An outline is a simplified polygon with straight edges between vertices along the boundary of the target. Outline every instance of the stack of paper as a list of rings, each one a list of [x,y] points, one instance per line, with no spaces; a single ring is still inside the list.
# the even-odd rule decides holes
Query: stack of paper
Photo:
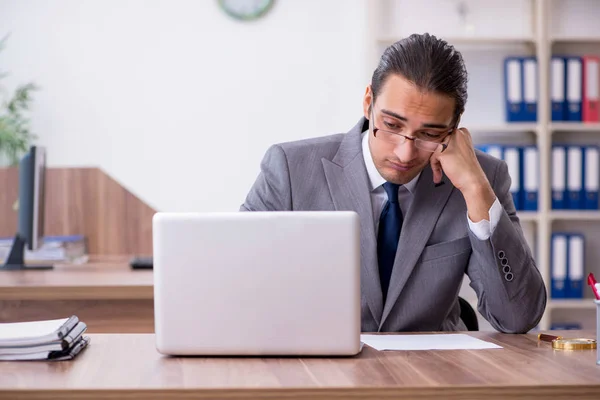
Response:
[[[69,236],[44,236],[39,248],[35,250],[24,249],[24,258],[26,262],[37,262],[60,261],[78,264],[88,261],[88,252],[86,238],[81,235],[73,235]],[[12,247],[14,238],[0,238],[0,262],[4,262],[8,256]]]
[[[51,320],[27,322],[5,323],[0,323],[0,360],[48,360],[55,361],[72,359],[89,344],[89,337],[83,336],[88,326],[75,315],[69,318]]]

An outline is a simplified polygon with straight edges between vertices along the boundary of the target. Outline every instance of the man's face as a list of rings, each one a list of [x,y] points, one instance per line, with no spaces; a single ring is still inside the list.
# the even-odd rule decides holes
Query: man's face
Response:
[[[390,132],[400,133],[408,137],[437,142],[443,142],[452,128],[455,100],[442,94],[421,91],[415,85],[399,75],[394,74],[389,76],[374,103],[370,85],[365,92],[363,104],[365,118],[370,119],[369,146],[375,166],[383,178],[390,182],[398,184],[406,184],[418,175],[429,162],[432,152],[418,148],[413,140],[406,140],[401,144],[396,144],[386,139],[386,135],[397,139],[401,137],[378,132],[375,136],[372,132],[374,128]]]

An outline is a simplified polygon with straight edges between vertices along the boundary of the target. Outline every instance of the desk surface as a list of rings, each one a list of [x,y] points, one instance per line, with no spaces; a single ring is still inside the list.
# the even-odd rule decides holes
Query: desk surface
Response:
[[[153,299],[153,277],[152,270],[132,270],[128,263],[129,258],[121,256],[105,256],[93,258],[89,263],[79,265],[67,264],[57,264],[53,270],[26,271],[0,271],[0,300],[80,300],[149,299]]]
[[[366,345],[360,355],[350,358],[227,358],[166,357],[155,351],[153,334],[109,335],[91,335],[91,345],[72,362],[0,362],[0,398],[41,399],[96,398],[111,399],[198,398],[243,399],[247,398],[292,399],[322,398],[383,399],[404,396],[426,399],[457,399],[461,398],[518,399],[541,397],[554,399],[598,398],[600,393],[600,366],[596,365],[596,350],[564,351],[553,350],[548,342],[538,342],[536,334],[512,335],[489,332],[474,332],[473,336],[499,344],[504,349],[425,351],[379,352]],[[594,332],[567,331],[566,336],[594,337]]]

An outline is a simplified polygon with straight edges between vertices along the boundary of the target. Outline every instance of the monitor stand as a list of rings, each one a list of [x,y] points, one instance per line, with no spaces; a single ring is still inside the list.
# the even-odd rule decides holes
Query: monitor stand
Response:
[[[0,266],[0,271],[19,270],[47,270],[55,268],[53,265],[26,265],[24,261],[24,251],[26,243],[24,239],[17,234],[14,239],[11,250],[7,259],[4,265]]]

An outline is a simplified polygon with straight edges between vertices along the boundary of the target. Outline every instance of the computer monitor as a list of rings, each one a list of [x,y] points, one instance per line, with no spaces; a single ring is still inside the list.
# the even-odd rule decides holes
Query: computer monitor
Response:
[[[34,270],[53,269],[52,265],[25,264],[24,253],[26,247],[30,250],[36,250],[42,245],[44,232],[45,187],[46,173],[46,151],[44,147],[32,146],[28,152],[23,156],[19,164],[18,227],[9,255],[4,265],[0,266],[0,270]]]

